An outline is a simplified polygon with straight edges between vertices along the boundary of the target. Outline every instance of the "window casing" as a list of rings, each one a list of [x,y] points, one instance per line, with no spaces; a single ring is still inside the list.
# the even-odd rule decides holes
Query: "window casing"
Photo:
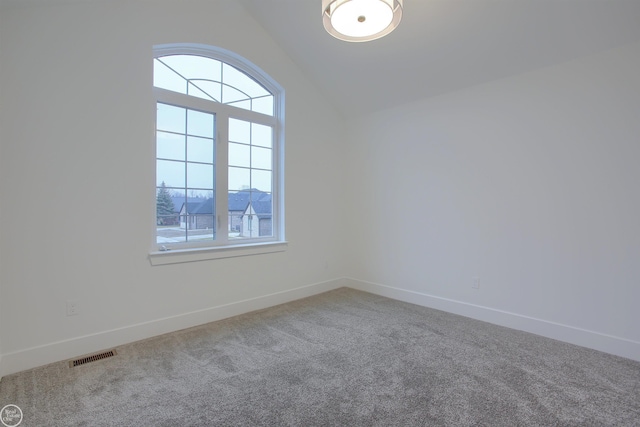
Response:
[[[255,65],[233,53],[216,47],[188,44],[154,46],[154,89],[156,113],[156,192],[155,235],[152,263],[166,263],[173,259],[185,260],[184,251],[198,251],[197,260],[255,253],[282,250],[278,245],[284,243],[283,183],[284,90]],[[203,257],[202,251],[212,254]],[[251,248],[244,253],[241,248]]]

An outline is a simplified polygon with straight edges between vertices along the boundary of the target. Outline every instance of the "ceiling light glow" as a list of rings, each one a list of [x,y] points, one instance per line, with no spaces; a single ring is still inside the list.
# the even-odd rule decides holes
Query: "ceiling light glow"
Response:
[[[323,22],[325,29],[333,36],[344,41],[358,42],[374,40],[384,36],[394,30],[399,23],[402,16],[402,0],[323,0]]]

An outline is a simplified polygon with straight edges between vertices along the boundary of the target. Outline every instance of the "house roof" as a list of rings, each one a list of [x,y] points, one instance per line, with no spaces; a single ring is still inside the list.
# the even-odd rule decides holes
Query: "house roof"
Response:
[[[206,199],[201,198],[187,197],[186,200],[184,196],[173,196],[171,197],[173,204],[175,213],[180,213],[180,212],[185,201],[188,203],[200,203]]]
[[[271,198],[271,194],[262,191],[257,189],[249,189],[247,190],[243,190],[233,193],[229,193],[228,200],[228,211],[246,212],[245,211],[250,201],[262,201],[267,200],[270,202]]]
[[[214,198],[210,198],[198,204],[191,210],[189,210],[189,213],[193,214],[206,215],[212,215],[214,212]]]
[[[255,211],[260,214],[266,214],[268,205],[268,214],[271,215],[271,194],[255,189],[250,189],[229,193],[228,200],[228,211],[245,212],[250,202],[254,203],[254,209],[258,208],[261,212]],[[211,215],[214,211],[214,198],[205,199],[191,198],[186,202],[186,213],[192,215],[196,214],[203,215]],[[181,212],[184,205],[183,201],[178,212]]]
[[[246,208],[249,202],[251,193],[248,191],[241,191],[236,193],[230,193],[228,197],[228,207],[229,211],[239,211],[243,212]]]
[[[264,200],[262,201],[257,201],[250,203],[253,210],[260,219],[265,218],[272,218],[272,205],[271,200]],[[246,209],[249,210],[249,205]],[[245,213],[246,215],[246,210]]]

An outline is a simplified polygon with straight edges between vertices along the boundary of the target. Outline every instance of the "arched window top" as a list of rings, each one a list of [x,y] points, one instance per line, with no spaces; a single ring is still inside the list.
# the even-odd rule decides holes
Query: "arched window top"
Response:
[[[281,100],[282,88],[263,71],[247,60],[229,51],[217,47],[188,44],[173,44],[154,47],[154,86],[160,88],[272,116],[277,115],[277,107]]]

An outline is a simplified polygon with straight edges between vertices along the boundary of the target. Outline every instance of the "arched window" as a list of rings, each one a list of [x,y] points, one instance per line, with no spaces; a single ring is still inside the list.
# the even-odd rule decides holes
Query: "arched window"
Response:
[[[284,242],[283,218],[282,170],[284,107],[284,91],[277,83],[255,65],[233,53],[216,47],[189,44],[160,45],[154,48],[154,90],[156,105],[156,243],[159,252],[198,248],[223,248]]]

